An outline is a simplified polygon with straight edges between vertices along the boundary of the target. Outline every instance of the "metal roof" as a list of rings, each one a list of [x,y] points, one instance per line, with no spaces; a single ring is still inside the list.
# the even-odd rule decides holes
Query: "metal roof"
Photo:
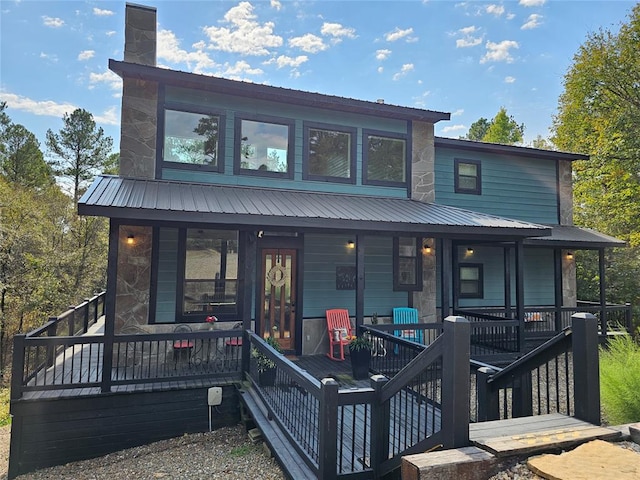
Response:
[[[523,245],[552,247],[577,248],[590,249],[612,247],[623,247],[627,246],[625,241],[618,239],[584,227],[560,225],[552,225],[551,236],[526,238]]]
[[[302,91],[267,85],[227,79],[211,76],[114,60],[109,59],[109,69],[124,78],[138,78],[186,88],[191,88],[225,94],[265,100],[282,103],[314,107],[359,114],[406,120],[415,120],[435,123],[442,120],[450,120],[450,113],[402,106],[317,93]]]
[[[99,176],[79,201],[78,210],[81,215],[93,215],[128,220],[202,223],[240,226],[254,226],[259,228],[280,227],[291,229],[325,229],[392,233],[396,232],[431,235],[491,236],[505,239],[547,235],[551,231],[549,227],[446,206],[403,198],[381,197],[311,192],[307,191],[258,188],[148,179],[123,178],[115,176]]]

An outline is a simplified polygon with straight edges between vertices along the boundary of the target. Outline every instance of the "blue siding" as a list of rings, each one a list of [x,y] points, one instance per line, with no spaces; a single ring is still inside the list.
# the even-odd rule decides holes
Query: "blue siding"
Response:
[[[177,273],[177,260],[178,230],[171,228],[160,228],[159,233],[158,272],[157,284],[156,312],[155,323],[175,323],[176,301]]]
[[[346,248],[346,244],[350,237],[346,235],[314,235],[306,234],[305,238],[304,257],[304,310],[303,314],[304,318],[324,317],[326,308],[347,308],[351,315],[355,315],[355,290],[336,290],[336,266],[348,265],[355,266],[356,254],[355,250]],[[392,239],[387,237],[366,237],[365,242],[365,308],[364,315],[368,316],[375,312],[381,315],[388,315],[394,306],[405,306],[407,302],[407,292],[393,292],[392,269]]]
[[[226,117],[224,162],[225,160],[224,174],[213,172],[201,172],[168,168],[163,168],[162,179],[221,184],[307,190],[327,192],[403,197],[407,197],[407,188],[371,186],[362,185],[362,130],[369,129],[404,134],[408,133],[408,123],[404,121],[351,114],[326,110],[280,104],[275,102],[261,101],[172,87],[166,87],[166,102],[178,102],[184,105],[208,106],[215,110],[223,112]],[[281,179],[247,175],[233,175],[234,145],[234,126],[236,115],[260,114],[291,119],[295,119],[294,172],[294,179]],[[317,122],[357,128],[357,154],[356,185],[308,180],[302,181],[303,141],[303,121]]]
[[[544,160],[503,155],[495,155],[444,148],[436,148],[435,173],[436,202],[438,203],[531,222],[558,224],[556,169],[556,162],[552,160]],[[454,193],[454,158],[477,160],[481,162],[482,194],[478,195]]]

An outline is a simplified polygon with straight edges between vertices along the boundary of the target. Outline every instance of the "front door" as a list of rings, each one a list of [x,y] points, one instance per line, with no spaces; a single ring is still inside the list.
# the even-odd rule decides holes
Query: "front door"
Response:
[[[260,333],[263,338],[270,336],[277,338],[283,350],[295,350],[295,334],[296,264],[296,249],[288,249],[268,248],[262,250],[261,260],[262,270],[261,280],[260,323]]]

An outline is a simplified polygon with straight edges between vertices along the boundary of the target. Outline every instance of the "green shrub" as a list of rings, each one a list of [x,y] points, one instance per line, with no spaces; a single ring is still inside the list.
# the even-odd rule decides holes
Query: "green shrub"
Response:
[[[0,427],[10,424],[11,418],[9,413],[10,399],[10,388],[0,388]]]
[[[620,424],[636,422],[640,421],[640,346],[629,336],[617,336],[609,340],[608,347],[600,349],[600,383],[602,410],[608,424]]]

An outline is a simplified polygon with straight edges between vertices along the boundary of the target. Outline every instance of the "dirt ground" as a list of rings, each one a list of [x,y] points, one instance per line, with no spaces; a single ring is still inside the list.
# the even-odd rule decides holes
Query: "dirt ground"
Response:
[[[7,475],[10,441],[10,425],[4,427],[0,427],[0,480],[6,479]]]

